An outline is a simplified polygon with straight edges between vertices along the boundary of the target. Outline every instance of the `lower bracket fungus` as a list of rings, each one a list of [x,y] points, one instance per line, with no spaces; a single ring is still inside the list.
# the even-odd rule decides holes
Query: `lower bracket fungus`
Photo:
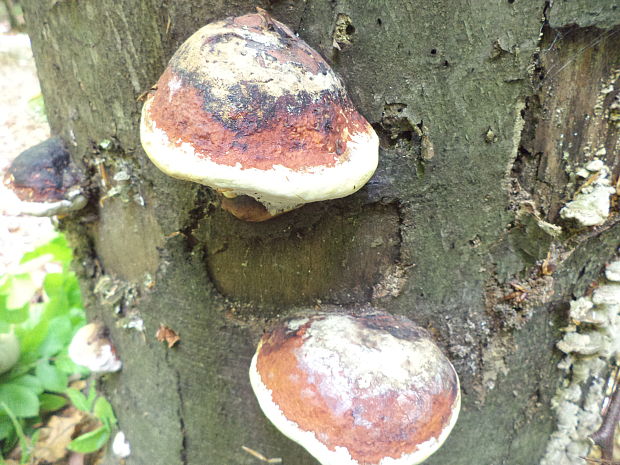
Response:
[[[67,214],[85,207],[88,202],[80,186],[81,178],[77,170],[71,163],[69,154],[60,138],[54,137],[24,151],[14,160],[7,171],[5,178],[5,184],[14,192],[18,199],[18,213],[33,216],[51,216]]]
[[[443,444],[457,420],[461,400],[458,377],[454,369],[426,331],[405,318],[377,311],[360,314],[324,313],[288,319],[281,322],[263,336],[251,364],[250,378],[255,394],[264,413],[281,432],[304,447],[323,465],[413,465],[423,462]]]

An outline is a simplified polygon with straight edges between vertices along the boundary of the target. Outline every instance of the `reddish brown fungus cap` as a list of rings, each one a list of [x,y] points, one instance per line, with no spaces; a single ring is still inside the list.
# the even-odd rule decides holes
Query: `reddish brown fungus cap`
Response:
[[[171,176],[208,185],[230,197],[247,195],[262,203],[272,216],[305,203],[346,196],[356,191],[366,183],[376,169],[378,153],[378,139],[371,126],[354,108],[341,82],[322,57],[284,25],[262,12],[211,23],[193,34],[176,52],[142,109],[141,142],[150,159],[163,171]]]
[[[425,331],[403,317],[397,317],[381,312],[360,315],[340,314],[324,314],[285,320],[265,334],[253,359],[250,371],[251,382],[258,400],[267,417],[286,435],[303,446],[324,465],[411,465],[420,463],[440,447],[456,422],[460,406],[459,381],[454,368]]]

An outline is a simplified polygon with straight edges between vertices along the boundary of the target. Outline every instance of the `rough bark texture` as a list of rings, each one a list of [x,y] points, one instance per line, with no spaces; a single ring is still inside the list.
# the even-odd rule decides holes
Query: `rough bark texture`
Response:
[[[427,462],[433,464],[537,464],[556,423],[549,404],[559,380],[555,347],[571,295],[583,292],[618,246],[617,209],[602,227],[576,229],[562,223],[558,211],[576,190],[567,173],[605,146],[607,164],[618,174],[618,127],[611,106],[618,97],[619,11],[612,1],[589,2],[497,1],[285,1],[23,0],[52,131],[67,142],[74,158],[90,176],[92,201],[85,214],[62,221],[77,251],[77,263],[90,316],[108,324],[124,362],[123,372],[101,382],[133,447],[127,464],[251,464],[257,461],[241,449],[242,444],[295,465],[316,463],[306,452],[279,434],[263,417],[249,387],[247,372],[256,341],[269,320],[309,306],[370,304],[409,317],[430,330],[452,360],[461,378],[464,402],[460,420],[445,446]],[[175,49],[197,28],[215,19],[249,12],[256,6],[264,7],[318,50],[342,76],[356,105],[381,135],[381,164],[370,184],[352,197],[305,207],[262,224],[243,223],[222,212],[209,188],[168,178],[150,163],[141,149],[138,134],[140,95],[156,81]],[[182,341],[171,350],[156,341],[153,335],[161,323],[179,332]],[[552,276],[540,276],[540,264],[549,251],[558,268]],[[560,238],[549,235],[538,220],[565,225]],[[144,320],[144,333],[122,327],[138,317]],[[614,90],[601,95],[604,82]],[[516,296],[517,284],[529,292]]]

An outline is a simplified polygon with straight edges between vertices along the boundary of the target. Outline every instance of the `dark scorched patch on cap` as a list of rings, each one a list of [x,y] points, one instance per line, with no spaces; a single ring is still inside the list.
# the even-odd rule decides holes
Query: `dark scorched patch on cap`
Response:
[[[7,171],[5,181],[22,201],[39,202],[51,202],[63,200],[67,191],[78,182],[78,177],[76,172],[70,169],[70,156],[60,138],[54,137],[24,151],[15,159]]]

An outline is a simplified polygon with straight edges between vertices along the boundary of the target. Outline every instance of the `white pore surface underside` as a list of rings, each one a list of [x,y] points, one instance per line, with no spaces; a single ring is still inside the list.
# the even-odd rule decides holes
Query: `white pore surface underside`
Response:
[[[306,333],[307,338],[297,355],[305,369],[321,375],[331,377],[330,381],[318,385],[323,396],[334,399],[340,390],[338,414],[346,412],[351,405],[354,396],[371,396],[380,395],[390,389],[406,389],[414,384],[431,382],[426,357],[436,357],[439,349],[429,341],[416,343],[401,340],[383,332],[365,329],[346,316],[333,316],[314,322]],[[250,369],[250,380],[261,407],[266,415],[281,432],[304,447],[324,465],[363,465],[352,458],[347,448],[338,446],[331,450],[319,439],[321,431],[314,432],[302,431],[296,423],[286,418],[281,410],[273,401],[271,391],[264,384],[256,368],[257,358],[255,354]],[[445,440],[456,422],[460,406],[460,389],[449,424],[437,438],[432,438],[418,446],[414,452],[396,457],[386,457],[374,464],[364,462],[364,465],[414,465],[422,462],[438,449]],[[359,331],[363,331],[366,337],[374,338],[378,349],[371,349],[354,343]],[[366,389],[367,394],[360,394],[359,389]],[[344,368],[347,372],[346,376],[342,374]]]
[[[170,176],[199,183],[221,190],[225,190],[227,195],[248,195],[263,203],[271,213],[285,211],[305,203],[344,197],[357,191],[369,180],[376,168],[378,160],[378,139],[374,131],[353,134],[347,144],[346,152],[339,158],[346,160],[331,167],[322,166],[298,171],[279,165],[267,170],[252,168],[243,169],[239,162],[234,166],[218,164],[206,156],[198,154],[189,143],[183,142],[178,145],[150,119],[149,110],[151,103],[150,98],[143,106],[141,128],[141,142],[146,152],[157,167]]]

